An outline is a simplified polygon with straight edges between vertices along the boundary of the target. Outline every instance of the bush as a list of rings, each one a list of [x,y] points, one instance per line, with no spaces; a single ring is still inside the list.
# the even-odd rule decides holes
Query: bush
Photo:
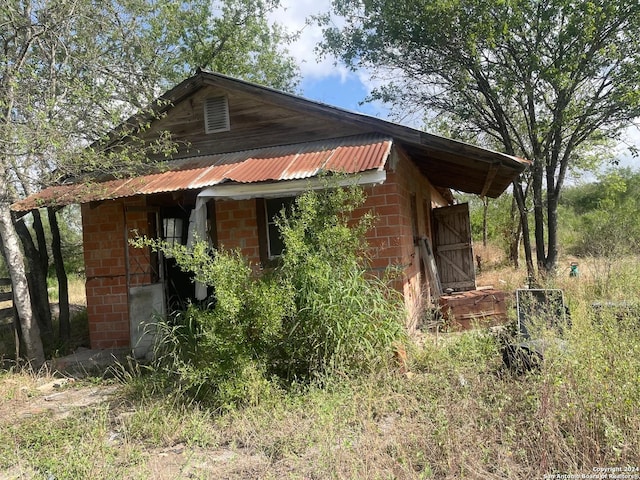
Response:
[[[254,278],[250,267],[238,252],[219,251],[215,253],[215,257],[204,262],[202,256],[197,260],[203,269],[200,273],[206,276],[210,285],[216,285],[216,294],[212,308],[190,305],[186,311],[176,313],[165,323],[161,323],[156,345],[156,370],[169,374],[170,379],[179,383],[181,390],[191,398],[221,406],[251,402],[260,394],[250,394],[266,387],[263,380],[271,369],[273,346],[281,334],[283,318],[290,314],[290,295],[271,276],[258,280]],[[205,250],[195,250],[191,255],[202,255]],[[182,261],[186,261],[188,255],[184,254]]]
[[[343,374],[353,374],[379,367],[392,357],[393,344],[403,341],[404,304],[401,295],[383,280],[367,273],[366,243],[363,237],[372,219],[368,215],[352,225],[351,213],[365,201],[362,189],[354,187],[307,192],[298,197],[289,214],[282,212],[278,221],[285,247],[280,264],[270,272],[257,276],[239,252],[209,249],[205,243],[199,242],[191,249],[182,246],[172,247],[155,240],[141,239],[134,243],[150,245],[174,257],[181,268],[193,272],[197,280],[213,288],[215,292],[208,308],[193,305],[175,315],[159,328],[155,370],[167,374],[166,379],[176,384],[192,398],[221,406],[257,401],[263,393],[279,384],[306,383],[337,371]]]
[[[285,246],[282,263],[277,273],[293,292],[296,314],[286,320],[282,355],[284,370],[279,373],[289,379],[306,379],[333,369],[349,372],[367,369],[390,355],[393,343],[401,339],[403,333],[404,305],[400,294],[388,286],[384,280],[367,274],[366,244],[364,237],[372,218],[367,215],[354,225],[349,224],[353,211],[364,203],[365,198],[361,188],[351,188],[306,192],[298,198],[290,215],[281,217],[279,223]]]

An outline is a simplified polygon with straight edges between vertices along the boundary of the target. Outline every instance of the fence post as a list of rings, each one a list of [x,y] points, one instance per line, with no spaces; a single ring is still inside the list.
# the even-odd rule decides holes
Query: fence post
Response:
[[[11,306],[0,309],[0,319],[9,318],[9,317],[13,318],[11,325],[14,336],[16,360],[19,358],[20,343],[19,330],[19,321],[15,307],[15,303],[13,300],[12,284],[10,278],[0,278],[0,287],[9,287],[7,292],[4,288],[0,292],[0,302],[12,301]]]

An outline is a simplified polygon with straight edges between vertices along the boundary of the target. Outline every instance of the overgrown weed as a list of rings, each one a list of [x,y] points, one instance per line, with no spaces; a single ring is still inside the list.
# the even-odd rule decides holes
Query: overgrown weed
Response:
[[[157,346],[152,373],[155,389],[173,389],[190,401],[194,400],[216,409],[228,410],[238,406],[251,406],[277,393],[280,389],[324,380],[330,372],[343,375],[357,375],[386,367],[393,361],[394,345],[405,343],[404,322],[404,305],[401,294],[390,286],[386,279],[368,274],[365,235],[371,220],[367,214],[354,223],[350,214],[365,202],[361,187],[333,188],[328,183],[326,191],[306,191],[297,198],[289,213],[283,210],[278,221],[284,244],[284,251],[276,267],[257,276],[252,265],[237,252],[211,248],[202,241],[191,248],[171,246],[152,239],[139,239],[134,244],[150,246],[172,256],[181,267],[194,273],[195,279],[216,290],[207,307],[192,305],[157,325]]]

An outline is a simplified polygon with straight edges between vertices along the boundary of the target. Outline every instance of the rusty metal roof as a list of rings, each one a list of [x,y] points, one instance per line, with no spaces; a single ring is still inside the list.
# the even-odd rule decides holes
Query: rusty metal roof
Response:
[[[388,137],[370,134],[364,135],[221,154],[192,157],[168,162],[164,171],[136,177],[99,182],[79,183],[49,187],[12,205],[11,209],[17,212],[23,212],[46,206],[56,206],[133,196],[205,188],[225,182],[250,183],[280,181],[309,178],[318,175],[321,171],[352,174],[373,170],[383,170],[391,150],[392,140]]]

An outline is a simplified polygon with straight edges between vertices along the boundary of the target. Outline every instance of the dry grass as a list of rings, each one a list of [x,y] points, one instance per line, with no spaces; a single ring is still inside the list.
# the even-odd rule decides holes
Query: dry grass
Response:
[[[42,398],[40,376],[21,372],[0,374],[0,408],[15,413],[11,422],[4,421],[0,453],[0,478],[86,478],[369,479],[531,479],[553,474],[591,475],[595,468],[640,467],[640,328],[638,316],[596,313],[590,304],[597,300],[630,298],[640,287],[640,261],[632,257],[608,263],[605,270],[598,260],[580,260],[580,277],[569,278],[568,269],[547,280],[546,286],[563,289],[572,314],[573,327],[562,339],[562,348],[550,348],[540,371],[515,376],[502,367],[498,339],[485,329],[451,336],[446,342],[425,342],[408,351],[409,375],[385,371],[354,379],[332,377],[321,386],[293,392],[274,390],[257,405],[224,413],[203,410],[192,404],[185,405],[169,392],[151,396],[142,370],[122,370],[120,393],[104,404],[75,408],[73,416],[61,419],[48,412],[23,417],[17,414]],[[523,274],[506,266],[483,272],[479,284],[496,283],[485,279],[504,280],[507,285],[522,285]],[[89,392],[105,383],[102,379],[65,387]]]
[[[86,306],[85,278],[77,275],[70,275],[68,278],[68,287],[69,303],[73,305],[81,305]],[[58,301],[58,297],[57,284],[55,283],[49,287],[49,292],[50,302],[55,303]]]
[[[84,277],[72,276],[69,280],[69,300],[70,304],[81,305],[86,305],[86,300],[85,281]]]
[[[526,268],[515,269],[508,264],[508,260],[504,252],[498,247],[491,245],[484,247],[481,245],[474,245],[474,255],[481,257],[481,267],[477,273],[477,286],[491,286],[497,289],[508,291],[512,291],[518,288],[523,288],[527,282]]]

